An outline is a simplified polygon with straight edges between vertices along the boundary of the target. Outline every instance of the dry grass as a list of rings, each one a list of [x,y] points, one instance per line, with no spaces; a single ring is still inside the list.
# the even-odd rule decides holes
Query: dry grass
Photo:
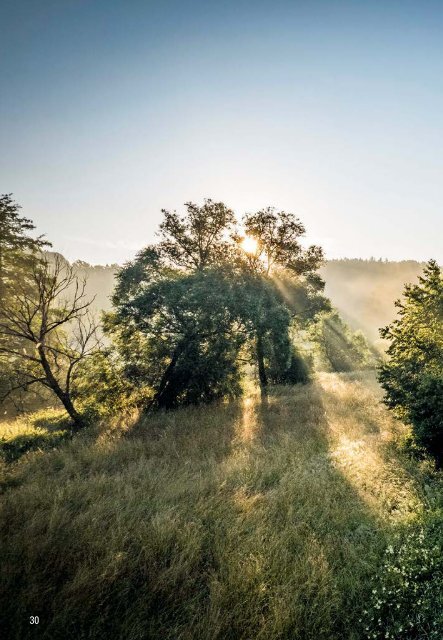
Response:
[[[357,621],[368,587],[368,578],[379,566],[386,536],[392,529],[419,516],[429,500],[426,488],[440,481],[428,463],[410,463],[398,456],[392,444],[399,427],[378,402],[378,389],[371,374],[320,374],[312,384],[302,387],[278,388],[264,404],[254,389],[239,403],[178,411],[99,433],[92,432],[49,452],[33,451],[8,468],[0,518],[2,549],[1,577],[3,597],[0,603],[6,636],[22,640],[37,634],[27,621],[30,615],[40,616],[39,636],[50,639],[78,639],[247,640],[251,639],[324,640],[362,638]]]

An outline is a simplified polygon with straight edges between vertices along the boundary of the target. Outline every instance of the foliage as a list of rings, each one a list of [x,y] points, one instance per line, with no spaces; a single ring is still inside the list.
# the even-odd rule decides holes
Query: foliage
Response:
[[[29,268],[43,248],[50,245],[42,236],[34,238],[28,234],[36,228],[31,220],[20,215],[20,206],[13,199],[11,194],[2,194],[0,198],[0,311],[6,305],[10,303],[18,284],[23,290],[29,286],[28,277]],[[17,375],[14,367],[8,359],[2,358],[0,364],[0,402],[11,386],[16,386]],[[36,406],[37,402],[34,396],[29,403],[29,396],[34,395],[28,393],[25,398],[23,394],[11,397],[9,403],[2,403],[8,412],[24,404],[28,407]],[[16,345],[20,349],[26,348],[22,340],[16,339]],[[0,334],[0,346],[4,340]]]
[[[431,260],[426,266],[418,284],[405,286],[404,300],[396,302],[399,317],[381,331],[381,335],[390,342],[387,352],[389,358],[380,368],[379,379],[386,393],[385,400],[387,406],[394,410],[396,415],[412,424],[413,432],[418,444],[423,446],[434,455],[439,464],[443,464],[443,278],[439,267],[436,262]]]
[[[362,332],[358,331],[353,332],[340,316],[335,309],[318,315],[317,322],[310,327],[310,336],[316,346],[320,357],[320,367],[333,371],[342,372],[360,369],[374,368],[376,361]]]
[[[308,368],[301,355],[295,349],[291,333],[294,318],[293,309],[294,300],[289,297],[288,293],[292,283],[287,281],[283,292],[280,282],[276,285],[276,279],[265,275],[246,271],[242,275],[239,285],[239,315],[250,345],[255,351],[252,360],[257,363],[260,383],[266,386],[269,382],[273,384],[294,384],[300,382],[306,382],[308,378]],[[306,296],[303,306],[297,305],[297,318],[299,322],[303,323],[308,305]],[[308,310],[307,316],[311,315]]]
[[[20,207],[12,198],[12,194],[2,194],[0,198],[0,303],[1,305],[6,294],[5,286],[16,283],[19,278],[24,278],[23,271],[29,264],[35,254],[50,243],[41,237],[33,238],[27,234],[36,228],[31,220],[19,215]]]
[[[238,395],[240,391],[240,348],[249,352],[249,357],[256,362],[261,384],[305,381],[307,372],[296,355],[289,336],[292,322],[306,323],[327,304],[321,293],[323,283],[316,272],[323,256],[319,248],[302,249],[298,239],[305,229],[292,214],[267,209],[244,217],[243,226],[257,241],[257,253],[253,257],[240,249],[240,237],[232,232],[234,214],[222,203],[206,200],[202,207],[187,202],[185,217],[164,211],[164,220],[160,226],[160,244],[145,249],[119,272],[113,302],[115,311],[107,316],[106,329],[116,345],[128,379],[134,384],[147,387],[151,394],[151,406],[166,408]]]
[[[82,415],[86,416],[89,422],[105,417],[118,414],[122,416],[128,411],[144,402],[146,393],[135,388],[124,374],[124,366],[115,348],[107,347],[98,351],[90,357],[82,360],[79,364],[76,374],[73,398],[77,402]]]
[[[408,526],[403,532],[399,532],[387,547],[384,562],[379,573],[373,579],[370,600],[366,603],[362,619],[363,637],[370,639],[417,640],[440,640],[443,626],[443,548],[443,519],[440,514],[424,524]]]
[[[310,380],[311,366],[311,362],[299,352],[296,349],[291,343],[288,347],[289,358],[283,367],[277,360],[275,367],[274,363],[274,359],[271,354],[269,377],[273,384],[296,384],[298,383],[305,384]]]
[[[323,261],[323,253],[320,247],[312,246],[304,250],[299,240],[305,232],[304,225],[292,214],[269,207],[252,214],[246,214],[243,218],[243,225],[249,237],[254,238],[257,243],[256,251],[247,256],[247,265],[254,276],[251,281],[256,290],[249,320],[252,324],[255,346],[255,355],[260,383],[263,389],[267,386],[269,379],[274,382],[290,381],[295,371],[294,351],[289,338],[291,318],[295,318],[300,323],[312,320],[316,313],[327,306],[327,302],[321,295],[324,283],[318,274],[318,269]],[[292,374],[288,373],[292,366]]]
[[[235,220],[233,212],[221,202],[215,202],[210,199],[206,199],[203,205],[199,206],[191,202],[185,203],[186,215],[182,218],[175,212],[162,211],[164,218],[159,231],[160,241],[158,249],[163,258],[167,258],[174,266],[188,270],[201,269],[210,266],[224,264],[226,260],[226,253],[230,251],[228,243],[224,238],[232,228]]]
[[[316,272],[323,261],[323,253],[321,248],[317,246],[311,246],[305,250],[300,243],[300,239],[305,233],[305,227],[294,214],[275,210],[271,206],[252,214],[246,214],[243,218],[243,225],[247,234],[257,240],[257,250],[254,255],[250,256],[250,262],[256,270],[264,271],[268,276],[278,266],[298,276],[304,276],[321,290],[324,284]]]
[[[108,315],[106,326],[108,334],[112,335],[125,362],[126,375],[135,383],[145,385],[152,389],[152,403],[161,408],[170,408],[179,404],[191,404],[239,394],[239,372],[236,360],[243,336],[236,330],[236,302],[232,274],[217,268],[210,268],[189,273],[170,270],[164,267],[162,262],[154,252],[146,251],[139,255],[136,261],[127,265],[120,273],[114,297],[115,313]]]

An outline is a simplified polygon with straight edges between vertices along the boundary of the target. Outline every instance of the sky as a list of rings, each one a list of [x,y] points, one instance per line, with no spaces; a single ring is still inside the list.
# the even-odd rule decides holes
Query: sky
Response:
[[[133,257],[138,249],[154,241],[163,208],[183,211],[183,203],[210,198],[223,201],[241,215],[270,205],[298,214],[308,230],[306,241],[323,245],[328,258],[365,257],[443,261],[443,3],[423,0],[288,1],[49,0],[1,0],[0,5],[0,193],[13,192],[23,211],[69,260],[82,259],[94,264],[121,263]]]

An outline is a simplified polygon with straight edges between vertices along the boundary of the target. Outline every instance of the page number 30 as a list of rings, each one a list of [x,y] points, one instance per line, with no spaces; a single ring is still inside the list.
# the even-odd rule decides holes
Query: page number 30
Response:
[[[31,625],[35,625],[39,624],[39,616],[30,616],[30,618],[29,620]]]

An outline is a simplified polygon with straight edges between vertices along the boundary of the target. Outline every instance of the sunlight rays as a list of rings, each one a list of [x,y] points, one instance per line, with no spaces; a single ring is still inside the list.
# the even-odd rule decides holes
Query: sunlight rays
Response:
[[[246,253],[252,256],[257,256],[258,247],[258,243],[256,239],[254,237],[246,235],[241,242],[241,246],[243,250]]]

